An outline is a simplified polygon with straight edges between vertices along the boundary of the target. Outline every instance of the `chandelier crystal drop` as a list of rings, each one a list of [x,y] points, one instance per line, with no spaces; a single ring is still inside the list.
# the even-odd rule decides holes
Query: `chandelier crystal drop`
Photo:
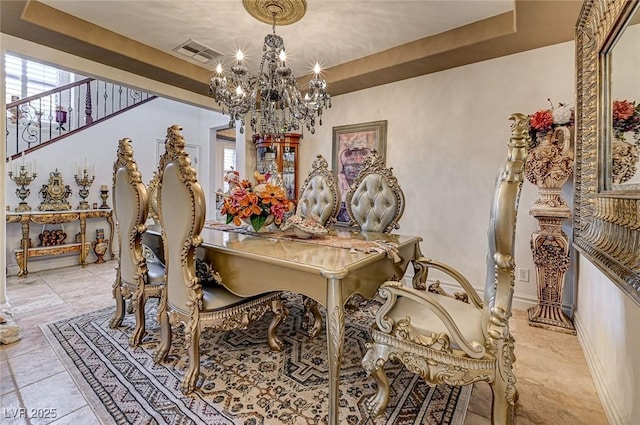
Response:
[[[250,124],[253,132],[265,136],[269,135],[279,139],[289,132],[300,132],[303,136],[305,129],[314,134],[316,121],[322,126],[322,111],[331,107],[331,98],[326,89],[326,81],[320,77],[321,70],[319,64],[314,65],[314,76],[310,80],[306,92],[302,93],[298,86],[292,70],[287,66],[284,40],[275,33],[276,17],[274,12],[273,17],[273,33],[266,36],[264,40],[263,52],[258,75],[252,75],[244,64],[244,57],[241,51],[237,52],[235,64],[231,66],[230,74],[225,76],[222,64],[218,65],[210,80],[209,92],[222,108],[224,113],[230,116],[230,127],[235,127],[236,121],[240,121],[240,132],[244,133],[246,115],[250,113]]]

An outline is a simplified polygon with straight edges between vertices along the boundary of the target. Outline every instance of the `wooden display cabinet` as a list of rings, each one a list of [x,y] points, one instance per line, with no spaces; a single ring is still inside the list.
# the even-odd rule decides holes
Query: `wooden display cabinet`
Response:
[[[274,139],[270,136],[263,137],[257,134],[252,137],[255,144],[257,152],[257,170],[263,174],[268,170],[269,161],[275,161],[278,171],[281,175],[284,183],[284,188],[287,198],[293,201],[297,200],[299,185],[298,174],[299,140],[302,135],[295,133],[286,133],[284,137]]]

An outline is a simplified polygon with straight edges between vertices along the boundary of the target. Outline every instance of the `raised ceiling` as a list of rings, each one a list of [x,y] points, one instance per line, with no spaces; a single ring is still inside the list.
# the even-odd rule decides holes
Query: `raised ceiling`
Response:
[[[582,4],[580,1],[442,0],[383,1],[379,0],[307,0],[307,13],[295,24],[277,27],[276,32],[284,38],[291,66],[298,75],[308,74],[316,59],[323,65],[331,93],[335,95],[573,39],[575,23]],[[229,64],[236,49],[241,48],[248,54],[250,70],[256,69],[262,50],[262,40],[272,27],[258,21],[245,11],[240,0],[189,1],[185,0],[119,1],[86,0],[82,1],[54,0],[33,1],[3,0],[0,4],[0,31],[205,95],[209,76],[217,61],[205,65],[176,53],[173,49],[190,38],[222,54],[222,62]]]

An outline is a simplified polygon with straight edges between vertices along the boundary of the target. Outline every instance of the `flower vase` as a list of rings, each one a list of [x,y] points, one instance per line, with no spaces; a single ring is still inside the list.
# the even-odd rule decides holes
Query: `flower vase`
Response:
[[[623,136],[614,138],[612,142],[612,179],[613,183],[618,184],[624,183],[631,179],[637,172],[637,164],[639,157],[639,151],[637,146],[633,143],[628,143]]]
[[[560,126],[548,132],[537,135],[535,147],[530,150],[525,167],[526,178],[539,188],[540,198],[534,203],[538,206],[555,207],[567,205],[561,196],[562,187],[568,179],[573,170],[574,160],[574,154],[571,145],[571,132],[568,127]]]
[[[105,263],[104,256],[107,250],[108,246],[108,239],[102,239],[100,238],[92,242],[92,247],[97,258],[96,264],[98,264]]]
[[[248,226],[247,230],[251,232],[261,233],[270,231],[270,226],[274,221],[274,216],[270,214],[264,220],[260,226],[259,222],[255,218],[259,218],[256,215],[254,219],[252,223],[251,218],[242,219]]]

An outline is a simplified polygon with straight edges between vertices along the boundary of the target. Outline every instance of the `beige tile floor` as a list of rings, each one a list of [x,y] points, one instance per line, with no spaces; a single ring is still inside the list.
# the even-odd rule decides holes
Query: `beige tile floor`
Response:
[[[21,328],[23,338],[14,344],[0,345],[0,424],[75,424],[90,425],[99,423],[86,401],[48,343],[38,326],[44,323],[113,305],[111,286],[115,277],[114,260],[101,265],[92,264],[85,268],[74,267],[31,273],[25,278],[11,277],[7,278],[8,294],[14,313],[14,318]],[[516,407],[515,424],[554,424],[589,425],[608,424],[576,337],[528,326],[525,312],[516,310],[512,324],[512,329],[516,338],[516,357],[515,369],[520,397]],[[487,384],[476,384],[464,425],[489,425],[491,392]],[[56,418],[23,419],[13,418],[20,407],[28,413],[35,409],[55,409]]]

